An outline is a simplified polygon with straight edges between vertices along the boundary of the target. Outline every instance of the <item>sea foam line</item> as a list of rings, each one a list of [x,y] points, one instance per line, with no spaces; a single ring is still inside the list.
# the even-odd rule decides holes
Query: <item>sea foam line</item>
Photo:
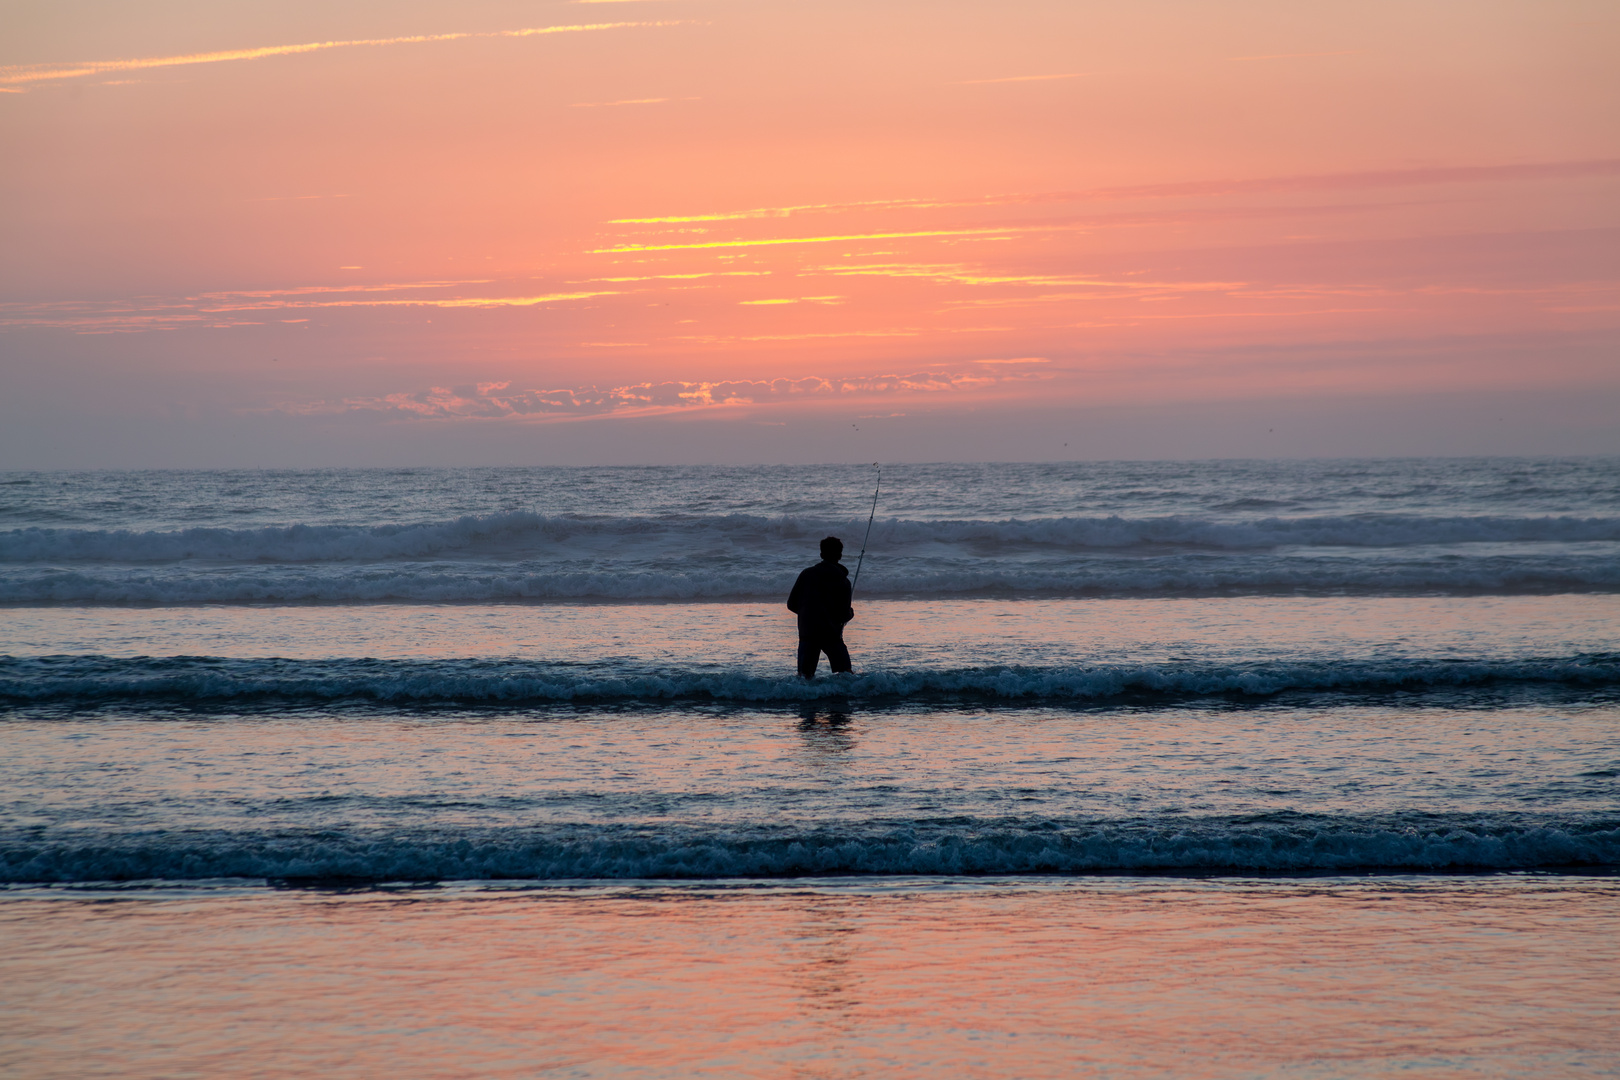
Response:
[[[1590,654],[1581,656],[1500,660],[1402,659],[1383,661],[1330,661],[1228,665],[1175,663],[1037,667],[1008,665],[880,671],[808,681],[746,670],[676,671],[505,660],[312,660],[213,658],[0,657],[0,704],[12,706],[201,705],[271,706],[343,704],[442,705],[585,703],[782,703],[827,700],[888,702],[978,700],[1037,703],[1102,701],[1134,695],[1190,699],[1227,696],[1262,698],[1288,692],[1413,692],[1499,685],[1608,687],[1620,685],[1620,655]]]
[[[299,524],[251,529],[194,528],[172,531],[93,530],[33,527],[0,531],[0,563],[64,562],[165,563],[192,561],[305,563],[543,556],[552,549],[571,545],[665,547],[674,555],[704,544],[768,546],[863,526],[864,521],[746,515],[634,517],[549,516],[518,512],[441,521],[373,525]],[[1147,547],[1247,551],[1287,546],[1326,547],[1397,547],[1428,544],[1620,541],[1620,519],[1592,517],[1362,515],[1238,520],[1184,516],[919,521],[889,518],[878,523],[873,540],[890,550],[937,544],[985,547],[1129,550]]]
[[[241,565],[221,568],[179,564],[153,569],[28,567],[0,569],[0,604],[42,606],[71,605],[320,604],[347,603],[485,603],[781,600],[798,569],[777,558],[754,562],[740,557],[727,564],[698,567],[695,560],[668,559],[668,568],[650,570],[624,562],[577,570],[463,562],[414,565]],[[1331,555],[1187,554],[1143,558],[1102,555],[1010,559],[955,557],[933,564],[889,551],[867,568],[861,587],[865,598],[984,597],[1028,598],[1280,595],[1540,594],[1620,591],[1620,557],[1614,553],[1495,555],[1369,559]]]
[[[1620,819],[1573,820],[1454,815],[1420,820],[1339,818],[1283,814],[1258,817],[1112,821],[1044,820],[940,823],[882,822],[772,826],[545,826],[412,832],[336,828],[309,834],[201,830],[88,834],[77,830],[70,836],[0,835],[0,880],[7,883],[294,878],[393,881],[524,879],[750,878],[834,874],[937,875],[1133,872],[1279,872],[1500,870],[1620,866]]]

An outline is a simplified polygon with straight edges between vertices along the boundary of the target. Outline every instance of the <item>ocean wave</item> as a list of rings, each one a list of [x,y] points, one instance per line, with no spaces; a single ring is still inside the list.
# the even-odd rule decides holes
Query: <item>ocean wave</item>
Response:
[[[1034,563],[955,559],[942,566],[907,565],[891,556],[866,568],[858,599],[1187,597],[1265,595],[1532,595],[1620,591],[1620,560],[1612,556],[1496,556],[1387,560],[1324,557],[1184,556],[1152,560],[1095,558]],[[0,570],[0,604],[38,606],[65,605],[330,604],[379,603],[519,603],[589,601],[778,601],[789,592],[797,566],[777,570],[608,568],[556,570],[437,563],[414,567],[245,567],[199,571],[190,569],[128,570],[107,568]]]
[[[1440,690],[1501,685],[1608,687],[1620,685],[1620,655],[1590,655],[1502,660],[1396,659],[1387,661],[1264,663],[1225,665],[1178,663],[1043,667],[1000,665],[960,668],[881,671],[811,680],[740,670],[676,671],[509,660],[311,660],[180,657],[123,659],[91,656],[0,657],[0,705],[104,707],[109,705],[275,707],[377,703],[400,706],[705,703],[770,704],[838,700],[892,703],[912,701],[1099,702],[1141,695],[1178,699],[1221,697],[1264,698],[1290,692],[1351,693]]]
[[[19,833],[0,836],[0,880],[10,884],[235,878],[371,881],[758,878],[849,874],[906,875],[1082,874],[1115,872],[1314,873],[1376,870],[1403,871],[1516,870],[1552,867],[1611,867],[1620,864],[1620,819],[1572,820],[1509,815],[1427,815],[1413,819],[1276,814],[1259,816],[1120,820],[1045,819],[858,822],[804,825],[705,827],[681,825],[540,825],[518,828],[420,831],[323,830],[316,834],[210,831],[105,833],[57,838]]]
[[[864,527],[865,522],[739,514],[644,517],[546,516],[528,513],[509,513],[433,522],[362,526],[300,524],[252,529],[195,528],[172,531],[95,530],[34,527],[0,531],[0,563],[371,563],[403,560],[542,557],[561,550],[663,549],[674,555],[718,546],[771,547],[841,531],[847,535]],[[1179,516],[1132,519],[1115,516],[990,520],[883,520],[873,532],[874,545],[901,552],[928,545],[968,546],[981,555],[1001,550],[1048,549],[1075,551],[1191,550],[1250,551],[1289,547],[1400,547],[1473,543],[1620,542],[1620,518],[1364,515],[1226,520]]]

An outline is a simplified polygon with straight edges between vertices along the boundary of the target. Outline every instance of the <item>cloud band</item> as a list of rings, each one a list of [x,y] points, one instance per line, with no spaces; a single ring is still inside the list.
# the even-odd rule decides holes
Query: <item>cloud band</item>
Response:
[[[678,26],[681,21],[639,21],[565,25],[484,32],[466,32],[321,42],[259,47],[172,56],[54,64],[25,65],[0,68],[0,87],[23,87],[37,83],[111,73],[292,55],[352,47],[434,43],[481,38],[516,38],[628,28]]]

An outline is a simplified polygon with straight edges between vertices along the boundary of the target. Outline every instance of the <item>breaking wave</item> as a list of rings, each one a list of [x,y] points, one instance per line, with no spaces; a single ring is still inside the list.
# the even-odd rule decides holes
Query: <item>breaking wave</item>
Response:
[[[1094,702],[1139,695],[1186,699],[1230,696],[1260,698],[1291,692],[1361,693],[1457,689],[1498,685],[1620,687],[1620,655],[1593,654],[1558,658],[1495,660],[1406,659],[1389,661],[1264,663],[1238,665],[1158,664],[1057,667],[998,666],[880,671],[808,681],[739,670],[673,671],[506,660],[310,660],[179,657],[121,659],[90,656],[0,657],[0,704],[14,706],[216,706],[277,708],[371,703],[404,706],[705,703],[770,704],[840,700],[886,703],[988,700],[1031,703]]]
[[[860,598],[951,598],[1184,597],[1266,595],[1501,595],[1620,591],[1620,559],[1608,555],[1442,558],[1388,562],[1316,557],[1263,557],[1053,560],[1037,564],[958,559],[943,567],[899,565],[891,554],[882,566],[869,565],[860,585]],[[798,566],[772,573],[721,567],[712,570],[612,568],[557,570],[447,563],[413,567],[251,566],[218,570],[181,568],[146,571],[101,568],[0,573],[0,605],[108,605],[450,603],[775,601],[787,594]]]
[[[21,883],[243,878],[378,881],[751,878],[841,874],[906,875],[981,875],[1042,873],[1443,871],[1620,866],[1620,819],[1569,820],[1506,814],[1360,818],[1278,813],[1254,816],[1124,820],[1038,819],[861,822],[775,826],[586,825],[422,831],[326,830],[316,833],[207,831],[106,833],[55,839],[17,833],[0,837],[0,882]]]
[[[835,531],[851,532],[865,522],[748,515],[632,517],[545,516],[529,513],[510,513],[434,522],[368,526],[306,525],[251,529],[195,528],[173,531],[87,530],[37,527],[0,531],[0,563],[63,562],[164,563],[186,561],[237,563],[306,563],[543,556],[559,547],[665,547],[674,556],[718,543],[769,546]],[[1251,551],[1285,547],[1394,547],[1432,544],[1620,541],[1620,518],[1361,515],[1228,521],[1182,516],[1129,519],[1121,517],[935,521],[893,520],[879,522],[872,538],[884,548],[905,550],[920,545],[974,545],[976,549],[1037,547],[1079,550],[1192,549]]]
[[[567,601],[690,601],[780,598],[822,534],[860,535],[865,523],[763,516],[555,517],[515,513],[432,523],[370,526],[303,525],[242,530],[205,528],[155,532],[31,528],[0,532],[0,604],[64,605],[175,604],[476,603]],[[1237,522],[1182,516],[880,522],[873,535],[861,593],[868,598],[1415,594],[1531,594],[1620,590],[1620,518],[1358,515]]]

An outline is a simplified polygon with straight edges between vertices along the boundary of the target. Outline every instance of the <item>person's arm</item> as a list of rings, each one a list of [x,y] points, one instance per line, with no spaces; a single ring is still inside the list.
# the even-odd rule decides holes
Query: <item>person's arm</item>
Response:
[[[806,572],[801,572],[790,592],[786,605],[791,612],[798,614],[802,611],[804,600],[804,588]]]
[[[845,611],[843,622],[846,623],[853,620],[854,614],[852,604],[853,584],[846,580],[844,583],[844,591]]]

